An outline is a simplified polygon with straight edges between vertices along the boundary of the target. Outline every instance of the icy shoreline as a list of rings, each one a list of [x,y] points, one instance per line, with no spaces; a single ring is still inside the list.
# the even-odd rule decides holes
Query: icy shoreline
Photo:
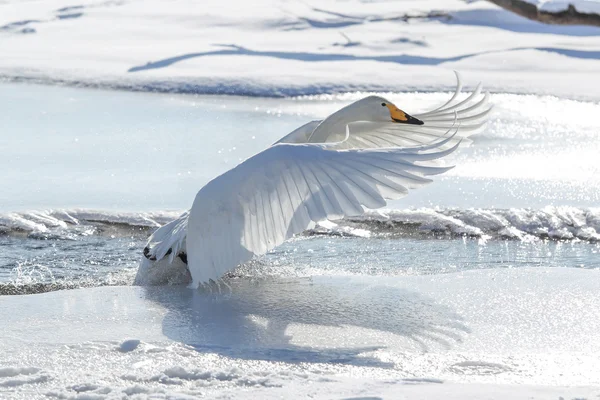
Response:
[[[504,209],[417,208],[407,209],[386,209],[366,212],[363,216],[345,218],[334,223],[324,222],[306,233],[313,234],[368,237],[372,235],[390,235],[432,237],[438,236],[483,238],[488,239],[531,241],[548,239],[555,240],[579,240],[594,243],[600,241],[600,208],[557,207],[548,206],[541,209],[518,208]],[[119,212],[79,209],[67,210],[48,210],[0,214],[0,234],[15,236],[25,236],[36,239],[74,239],[80,236],[105,235],[108,230],[112,236],[127,237],[136,232],[144,236],[153,230],[178,217],[183,211],[145,212]]]

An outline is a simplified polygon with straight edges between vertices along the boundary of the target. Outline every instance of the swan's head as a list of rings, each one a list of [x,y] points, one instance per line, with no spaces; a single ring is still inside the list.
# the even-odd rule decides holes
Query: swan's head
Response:
[[[388,122],[392,122],[419,125],[423,125],[423,121],[420,120],[399,109],[395,104],[384,98],[379,96],[369,96],[350,105],[347,111],[354,115],[355,121]]]

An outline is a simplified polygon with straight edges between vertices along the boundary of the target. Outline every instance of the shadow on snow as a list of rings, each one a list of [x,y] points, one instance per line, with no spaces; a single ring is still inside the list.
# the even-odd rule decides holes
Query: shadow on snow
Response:
[[[389,62],[401,64],[414,64],[437,65],[445,62],[456,61],[473,56],[474,55],[464,55],[446,58],[426,57],[420,56],[402,55],[363,56],[357,55],[329,53],[296,52],[278,51],[258,51],[235,45],[227,44],[220,46],[226,48],[221,50],[193,53],[172,57],[130,68],[127,72],[136,72],[145,70],[162,68],[167,67],[178,62],[194,58],[212,56],[232,56],[241,55],[261,57],[268,57],[282,59],[312,62],[337,61],[372,61]]]
[[[324,345],[322,337],[318,346],[293,344],[306,340],[317,327],[360,328],[390,333],[404,338],[403,346],[427,352],[431,345],[449,349],[469,331],[461,317],[448,308],[418,293],[395,287],[349,282],[340,285],[339,281],[315,283],[308,279],[294,279],[270,278],[253,281],[246,279],[233,279],[230,283],[233,289],[226,294],[215,294],[205,290],[191,290],[184,287],[148,287],[144,288],[146,298],[163,306],[168,310],[162,323],[163,333],[171,339],[192,346],[202,352],[217,353],[227,356],[248,359],[290,362],[332,363],[389,368],[394,364],[363,354],[385,348],[379,337],[369,346],[338,345],[352,340],[352,336]],[[312,326],[310,332],[292,337],[285,331],[293,324]],[[358,342],[365,343],[361,337]]]
[[[329,53],[294,52],[278,51],[257,51],[240,46],[226,44],[228,45],[218,45],[227,49],[187,54],[171,57],[130,68],[128,73],[168,67],[179,62],[199,57],[222,56],[245,56],[264,57],[311,62],[342,61],[369,61],[388,62],[400,64],[419,65],[438,65],[448,62],[458,61],[481,55],[524,50],[535,50],[552,52],[575,58],[586,59],[600,59],[600,51],[592,51],[545,47],[524,47],[487,51],[444,58],[417,56],[403,54],[402,55],[363,56],[357,55]]]

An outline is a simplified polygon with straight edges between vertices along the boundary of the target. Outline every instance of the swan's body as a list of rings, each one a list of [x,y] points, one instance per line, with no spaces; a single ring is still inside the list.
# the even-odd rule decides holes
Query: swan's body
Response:
[[[482,127],[490,110],[487,105],[488,95],[479,97],[480,87],[464,101],[456,101],[461,88],[460,79],[455,94],[446,104],[431,112],[410,116],[382,97],[370,96],[343,108],[321,121],[312,121],[290,133],[272,146],[211,181],[198,192],[191,209],[176,220],[160,228],[150,237],[136,280],[137,284],[163,283],[171,280],[173,274],[185,274],[187,262],[193,286],[217,280],[227,272],[257,255],[263,254],[292,236],[305,230],[313,223],[326,219],[336,219],[363,213],[363,206],[372,209],[384,206],[387,199],[397,199],[407,194],[409,190],[430,182],[427,176],[442,173],[449,168],[436,166],[435,160],[454,152],[460,141]]]

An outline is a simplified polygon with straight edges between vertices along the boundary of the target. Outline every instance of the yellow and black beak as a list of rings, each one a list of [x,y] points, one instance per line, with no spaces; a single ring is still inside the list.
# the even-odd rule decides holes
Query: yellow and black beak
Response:
[[[423,125],[424,122],[406,113],[398,108],[394,105],[389,103],[382,103],[382,105],[387,107],[389,110],[391,118],[394,122],[410,124],[417,125]]]

